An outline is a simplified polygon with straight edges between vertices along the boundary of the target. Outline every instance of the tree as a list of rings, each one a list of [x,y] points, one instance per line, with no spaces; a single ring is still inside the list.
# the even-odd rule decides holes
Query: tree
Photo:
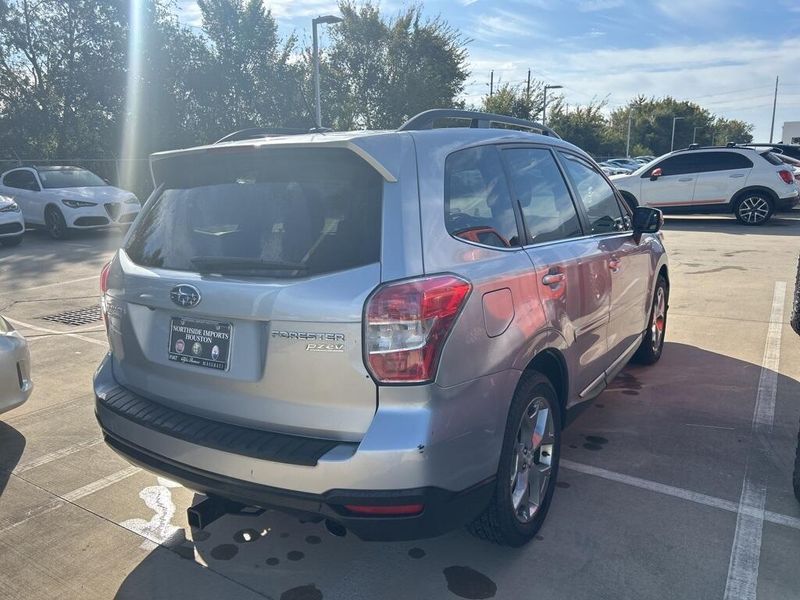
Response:
[[[721,117],[717,117],[714,122],[712,128],[712,135],[714,143],[722,145],[729,142],[742,143],[749,143],[753,141],[752,130],[753,132],[753,125],[736,119],[729,120]]]
[[[538,120],[542,114],[543,102],[543,85],[542,81],[532,80],[529,92],[526,86],[513,86],[507,83],[502,84],[490,95],[485,96],[482,100],[482,111],[511,116],[522,119],[531,120]],[[551,97],[551,106],[555,101]]]
[[[113,138],[113,116],[119,112],[124,79],[126,13],[124,0],[0,0],[0,106],[5,126],[0,133],[0,146],[21,155],[71,155],[109,150],[108,140]]]
[[[608,123],[604,113],[606,105],[605,101],[592,100],[587,106],[578,106],[568,111],[562,99],[557,99],[549,108],[548,125],[554,130],[565,140],[572,143],[593,155],[603,155],[610,152],[610,144],[608,138]]]
[[[460,34],[439,17],[423,20],[421,6],[406,8],[395,18],[384,18],[377,4],[344,0],[338,5],[344,21],[330,28],[331,44],[321,59],[321,86],[323,98],[323,122],[338,129],[367,128],[373,129],[396,128],[411,116],[430,108],[450,108],[457,104],[467,78],[465,43]],[[311,55],[307,50],[307,73],[311,72]]]

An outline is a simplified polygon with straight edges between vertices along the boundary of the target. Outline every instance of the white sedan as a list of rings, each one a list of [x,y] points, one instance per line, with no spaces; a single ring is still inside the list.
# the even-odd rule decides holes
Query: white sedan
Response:
[[[24,230],[24,221],[19,207],[11,198],[0,195],[0,245],[5,246],[16,246],[22,241]]]
[[[24,403],[30,395],[33,387],[30,374],[30,355],[26,340],[0,315],[0,414],[17,407]]]
[[[26,224],[31,225],[45,226],[51,237],[55,239],[62,239],[68,236],[71,230],[94,229],[128,225],[134,220],[140,209],[139,201],[133,193],[112,186],[95,174],[83,168],[62,166],[20,167],[5,172],[0,179],[0,194],[12,197],[20,207]]]

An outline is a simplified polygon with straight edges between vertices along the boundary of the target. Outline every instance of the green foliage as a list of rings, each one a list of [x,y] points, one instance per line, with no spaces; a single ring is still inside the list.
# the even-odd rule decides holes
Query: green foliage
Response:
[[[539,81],[532,81],[530,91],[528,91],[527,86],[513,86],[507,83],[500,84],[491,96],[484,96],[482,103],[482,110],[491,113],[513,116],[518,118],[539,121],[543,104],[543,83]]]
[[[344,0],[338,5],[344,22],[329,28],[330,44],[321,57],[321,88],[323,92],[323,124],[339,129],[366,128],[373,129],[396,128],[411,116],[428,109],[454,107],[468,76],[466,65],[467,56],[462,36],[440,18],[423,20],[420,6],[407,7],[395,18],[385,18],[378,5],[370,2],[359,3],[349,0]],[[310,73],[310,54],[307,52],[307,66]]]

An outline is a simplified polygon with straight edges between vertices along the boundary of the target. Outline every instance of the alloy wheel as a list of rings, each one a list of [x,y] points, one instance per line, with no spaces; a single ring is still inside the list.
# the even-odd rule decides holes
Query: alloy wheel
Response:
[[[738,211],[739,215],[743,221],[750,224],[754,224],[762,222],[766,219],[769,214],[770,208],[769,203],[763,198],[759,196],[748,197],[741,201],[738,207]]]
[[[545,500],[552,473],[552,464],[555,436],[552,412],[552,408],[546,398],[540,396],[531,400],[523,414],[517,430],[510,481],[511,499],[516,519],[522,523],[528,523],[535,517]]]
[[[662,343],[665,329],[666,317],[666,299],[664,287],[658,286],[653,306],[653,314],[651,326],[651,338],[653,351],[657,353]]]

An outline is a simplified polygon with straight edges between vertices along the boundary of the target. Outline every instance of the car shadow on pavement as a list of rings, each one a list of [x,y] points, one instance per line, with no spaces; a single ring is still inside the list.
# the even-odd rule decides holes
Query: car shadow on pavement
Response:
[[[13,470],[17,465],[25,447],[26,443],[25,437],[15,429],[2,421],[0,421],[0,498],[1,498]]]
[[[476,539],[462,528],[436,538],[404,542],[364,542],[328,521],[271,511],[225,515],[202,530],[192,529],[155,549],[129,573],[119,588],[116,599],[167,599],[268,598],[287,600],[422,598],[663,598],[665,588],[673,599],[721,596],[731,547],[708,550],[708,536],[731,536],[736,515],[722,511],[709,516],[708,507],[693,508],[692,502],[681,504],[680,526],[665,516],[665,497],[583,474],[562,466],[552,509],[536,540],[522,549],[501,547]],[[660,363],[653,367],[630,366],[564,431],[563,459],[738,501],[761,366],[681,343],[667,343]],[[800,395],[800,382],[778,374],[778,409],[769,461],[770,502],[779,496],[791,497],[791,461]],[[790,516],[800,516],[800,508],[788,502],[777,507]],[[711,472],[720,480],[705,488]],[[708,556],[707,564],[698,564],[697,555]],[[195,494],[194,505],[205,498]]]

